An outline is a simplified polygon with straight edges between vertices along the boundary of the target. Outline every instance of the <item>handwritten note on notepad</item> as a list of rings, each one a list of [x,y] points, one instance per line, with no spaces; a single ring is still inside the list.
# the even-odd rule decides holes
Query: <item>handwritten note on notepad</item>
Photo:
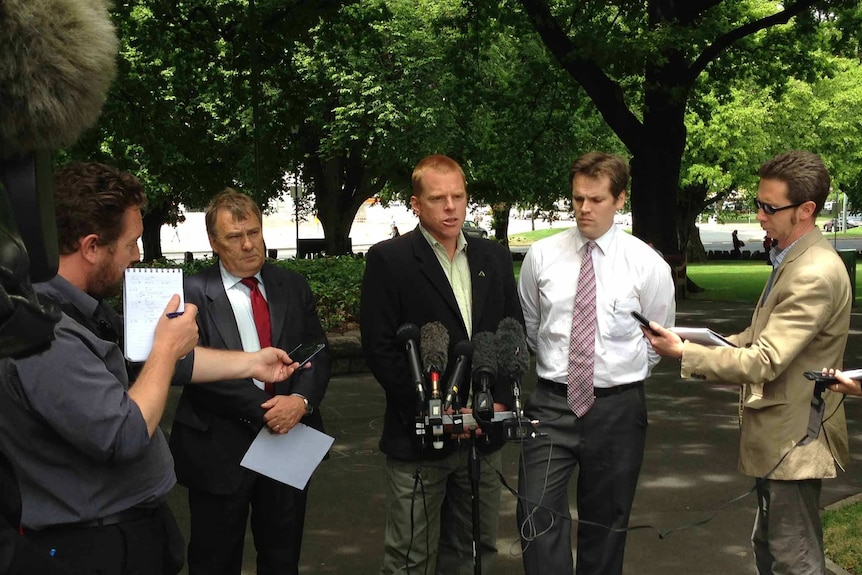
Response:
[[[132,361],[146,361],[153,346],[155,328],[170,298],[175,294],[179,294],[181,299],[178,311],[182,311],[184,307],[183,296],[183,274],[180,268],[129,268],[125,270],[123,305],[124,311],[124,336],[125,356]]]

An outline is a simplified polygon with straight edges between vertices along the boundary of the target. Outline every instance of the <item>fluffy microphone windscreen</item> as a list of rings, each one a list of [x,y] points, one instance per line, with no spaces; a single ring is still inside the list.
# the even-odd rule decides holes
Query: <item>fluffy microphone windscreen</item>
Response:
[[[427,371],[433,367],[439,372],[445,371],[448,360],[449,335],[445,327],[441,322],[432,322],[422,326],[420,333],[420,351],[424,369]]]
[[[472,339],[474,346],[474,353],[472,363],[472,372],[482,371],[487,373],[496,374],[497,370],[497,357],[496,355],[498,347],[497,336],[489,332],[481,332],[474,334]]]
[[[529,353],[527,347],[524,329],[520,322],[512,318],[504,318],[498,326],[497,334],[498,340],[498,366],[499,372],[513,379],[519,379],[529,370]]]
[[[73,143],[82,131],[93,125],[97,119],[116,69],[118,42],[108,11],[109,2],[105,0],[3,0],[0,4],[0,159],[43,149],[56,149]]]

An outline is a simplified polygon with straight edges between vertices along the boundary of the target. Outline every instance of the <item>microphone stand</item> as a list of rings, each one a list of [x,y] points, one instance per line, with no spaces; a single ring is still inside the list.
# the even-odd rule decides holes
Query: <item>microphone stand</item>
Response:
[[[476,428],[470,429],[470,456],[468,468],[468,474],[470,482],[471,492],[472,514],[473,540],[473,551],[474,575],[482,575],[480,544],[481,529],[480,522],[480,497],[479,493],[480,471],[480,461],[477,446]]]

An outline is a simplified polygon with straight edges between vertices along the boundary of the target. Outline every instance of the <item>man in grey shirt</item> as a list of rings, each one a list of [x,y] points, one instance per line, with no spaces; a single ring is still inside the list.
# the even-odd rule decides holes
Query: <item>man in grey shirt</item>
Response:
[[[119,293],[125,269],[139,260],[138,240],[143,229],[140,207],[146,202],[142,185],[132,176],[103,164],[73,164],[56,172],[54,190],[60,246],[59,274],[51,281],[34,286],[40,296],[59,305],[64,313],[54,331],[55,340],[47,351],[26,358],[0,361],[0,448],[12,463],[21,485],[22,507],[21,523],[24,536],[57,561],[105,574],[161,574],[178,572],[182,564],[182,538],[164,501],[175,482],[172,457],[159,426],[171,382],[208,381],[230,377],[254,377],[276,381],[289,377],[297,367],[284,352],[271,347],[252,354],[197,348],[196,306],[186,305],[184,314],[176,315],[180,295],[171,297],[156,328],[152,352],[132,384],[119,340],[123,328],[117,315],[101,299]]]

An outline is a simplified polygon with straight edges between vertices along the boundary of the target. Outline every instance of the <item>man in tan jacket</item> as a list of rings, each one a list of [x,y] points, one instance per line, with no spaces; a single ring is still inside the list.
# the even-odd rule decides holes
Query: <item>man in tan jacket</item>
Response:
[[[810,152],[792,151],[780,155],[762,165],[756,201],[757,218],[768,235],[779,242],[770,252],[773,270],[747,329],[728,338],[736,347],[709,347],[685,341],[652,321],[650,325],[659,335],[645,333],[658,354],[681,359],[681,376],[688,378],[729,381],[741,383],[741,428],[739,466],[742,473],[756,478],[758,505],[752,540],[758,574],[825,574],[822,533],[818,510],[822,478],[836,477],[837,467],[844,467],[849,459],[845,416],[840,394],[825,391],[826,407],[822,427],[817,439],[800,445],[807,432],[813,386],[802,374],[826,365],[841,365],[848,333],[852,298],[848,275],[842,261],[814,223],[829,193],[830,177],[820,157]]]

